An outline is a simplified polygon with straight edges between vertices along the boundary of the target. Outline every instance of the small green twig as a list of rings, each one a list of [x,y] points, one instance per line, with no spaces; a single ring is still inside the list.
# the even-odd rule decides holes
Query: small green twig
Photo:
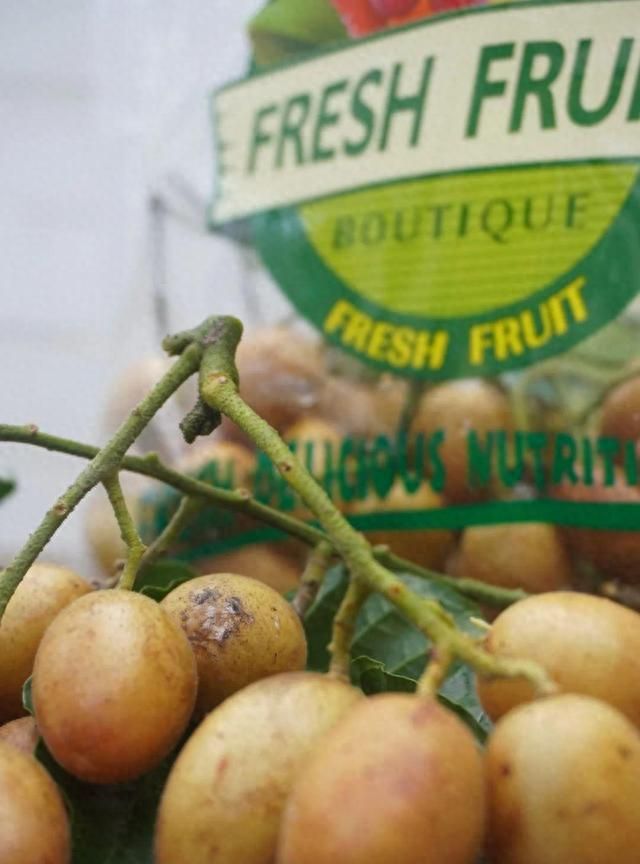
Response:
[[[306,613],[314,601],[321,586],[334,554],[331,544],[322,540],[310,553],[296,593],[292,601],[292,607],[301,619],[305,618]]]
[[[137,573],[146,548],[139,535],[127,506],[117,472],[104,478],[103,483],[119,526],[121,537],[127,549],[126,559],[116,587],[125,590],[132,590]]]
[[[438,646],[434,645],[431,650],[428,664],[423,674],[418,681],[417,688],[418,694],[426,696],[435,696],[446,678],[455,656],[447,645]]]
[[[133,411],[120,427],[110,441],[95,456],[66,491],[54,504],[10,564],[0,575],[0,620],[11,597],[27,571],[59,527],[89,491],[119,468],[125,453],[145,428],[158,410],[167,400],[199,367],[203,349],[191,344],[147,396]]]
[[[185,526],[200,512],[209,504],[205,499],[183,496],[176,510],[162,532],[150,543],[140,561],[139,570],[152,564],[169,551],[178,538]]]
[[[495,608],[504,608],[526,598],[530,595],[521,589],[509,589],[496,587],[476,580],[451,577],[428,569],[402,558],[394,553],[386,546],[376,546],[373,551],[377,560],[386,567],[397,572],[406,572],[454,589],[465,596],[480,603],[485,603]]]
[[[347,591],[333,620],[332,638],[329,648],[331,659],[329,674],[333,677],[341,678],[348,681],[350,677],[350,650],[354,635],[357,617],[360,610],[370,592],[367,586],[362,584],[358,579],[352,578],[349,583]]]

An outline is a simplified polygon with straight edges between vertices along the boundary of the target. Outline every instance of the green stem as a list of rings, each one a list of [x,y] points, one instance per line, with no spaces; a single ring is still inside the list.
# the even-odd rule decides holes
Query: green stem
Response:
[[[200,512],[209,504],[201,498],[193,498],[185,495],[181,500],[177,509],[163,530],[147,548],[140,562],[139,569],[149,566],[169,551],[178,538],[185,526]]]
[[[210,506],[220,506],[236,512],[241,512],[292,536],[313,547],[326,540],[328,535],[314,526],[260,503],[247,494],[246,490],[232,491],[212,486],[169,468],[154,453],[143,457],[126,456],[121,460],[121,469],[160,481],[190,497],[201,500]],[[497,608],[503,608],[528,597],[527,593],[519,589],[503,589],[470,579],[457,579],[427,569],[395,554],[387,546],[378,546],[373,549],[374,557],[387,568],[400,572],[407,572],[452,588],[470,598]],[[0,441],[29,444],[51,451],[93,460],[99,451],[97,447],[41,432],[35,425],[19,426],[0,424]]]
[[[127,553],[125,563],[116,587],[125,590],[132,590],[141,560],[145,552],[146,548],[139,535],[129,511],[122,489],[117,472],[104,478],[103,483],[119,526],[122,539],[127,548]]]
[[[446,678],[454,659],[454,655],[448,646],[444,645],[438,646],[434,645],[431,650],[428,664],[423,674],[418,681],[417,688],[417,693],[421,695],[432,697],[436,695]]]
[[[242,400],[233,381],[228,375],[212,370],[208,376],[201,376],[201,397],[212,408],[227,416],[269,456],[285,479],[319,520],[333,546],[343,559],[351,575],[352,602],[357,592],[375,591],[385,596],[437,646],[468,662],[485,675],[525,676],[539,693],[553,692],[554,685],[543,669],[536,664],[495,658],[476,645],[471,638],[457,629],[451,618],[437,602],[420,597],[409,590],[404,583],[375,559],[370,545],[344,518],[323,490],[273,429]],[[337,666],[344,666],[342,639],[338,644]]]
[[[133,411],[120,427],[108,444],[99,451],[74,482],[54,504],[11,563],[0,575],[0,620],[11,597],[27,571],[59,527],[89,491],[118,469],[125,453],[148,424],[157,411],[178,388],[199,368],[202,351],[199,345],[190,345],[148,395]]]
[[[349,570],[356,575],[369,569],[372,558],[371,548],[363,536],[348,523],[336,508],[327,494],[316,482],[297,457],[282,440],[276,431],[244,402],[238,393],[236,386],[229,376],[213,372],[201,382],[201,395],[205,402],[231,419],[243,431],[269,456],[288,484],[297,492],[304,503],[318,519],[334,547],[343,559]]]
[[[334,553],[331,544],[323,540],[311,551],[301,578],[299,587],[292,601],[292,606],[300,618],[303,619],[318,593],[330,564]]]
[[[435,572],[402,558],[394,553],[387,546],[376,546],[373,551],[377,560],[386,567],[394,571],[411,573],[417,576],[454,589],[465,596],[477,602],[490,605],[496,608],[503,608],[527,598],[529,594],[521,589],[509,589],[496,587],[473,579],[456,578]]]
[[[329,648],[331,659],[329,675],[349,681],[350,675],[350,666],[351,662],[350,653],[351,646],[354,636],[356,623],[359,612],[370,593],[368,587],[360,582],[357,578],[353,578],[349,583],[347,591],[333,620],[332,638]]]
[[[170,468],[161,461],[156,454],[152,453],[142,457],[126,455],[121,462],[121,469],[157,480],[191,497],[202,499],[212,506],[219,506],[251,516],[302,541],[308,545],[313,546],[326,539],[326,535],[315,527],[262,504],[254,499],[244,490],[232,491],[213,486]],[[15,426],[0,423],[0,441],[30,444],[52,451],[92,460],[100,451],[97,447],[41,432],[36,425]]]

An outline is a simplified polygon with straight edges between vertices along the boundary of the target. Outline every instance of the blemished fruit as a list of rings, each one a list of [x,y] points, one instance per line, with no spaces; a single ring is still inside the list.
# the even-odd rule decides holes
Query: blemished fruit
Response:
[[[279,675],[255,683],[232,696],[207,716],[183,748],[169,776],[159,808],[155,842],[156,864],[264,864],[273,861],[281,815],[292,784],[314,749],[322,744],[322,738],[332,726],[362,698],[361,692],[346,684],[323,675],[302,672]]]
[[[68,819],[62,798],[54,782],[40,764],[31,756],[0,740],[0,861],[4,864],[69,864],[71,857],[70,831]]]
[[[22,687],[32,671],[37,649],[45,631],[61,610],[75,599],[92,590],[90,585],[76,573],[68,568],[48,563],[35,563],[28,571],[9,602],[0,625],[0,724],[26,714],[22,704]]]
[[[34,667],[32,690],[36,721],[42,737],[53,756],[67,771],[80,779],[95,783],[114,783],[136,778],[158,764],[178,741],[192,714],[197,689],[197,675],[194,654],[183,632],[159,605],[147,597],[127,591],[115,589],[95,592],[77,600],[60,614],[46,632],[38,650]]]
[[[199,577],[184,583],[173,590],[163,599],[161,606],[184,631],[195,653],[198,669],[197,711],[207,712],[233,693],[256,680],[282,672],[302,670],[306,665],[307,649],[304,631],[297,615],[281,595],[265,584],[249,577],[231,573],[218,573]]]
[[[365,535],[372,545],[387,545],[398,555],[424,567],[436,569],[442,569],[454,545],[454,535],[451,531],[440,529],[388,530],[366,531]],[[443,506],[443,499],[425,481],[414,494],[408,493],[402,481],[398,480],[394,484],[386,498],[381,499],[374,495],[352,502],[347,509],[350,516],[372,513],[382,513],[417,510],[427,510]]]
[[[446,470],[446,477],[443,494],[446,499],[455,503],[473,501],[486,497],[492,490],[473,488],[469,481],[467,440],[470,432],[475,431],[482,443],[489,431],[510,431],[513,425],[513,418],[507,396],[496,386],[487,381],[479,379],[460,379],[435,386],[422,396],[410,428],[412,434],[423,433],[428,437],[439,431],[444,432],[445,437],[439,451]]]
[[[530,593],[542,593],[570,587],[573,575],[571,563],[558,531],[554,526],[542,523],[511,524],[469,527],[463,533],[455,570],[460,577],[473,579],[503,588],[520,588]]]
[[[488,860],[493,864],[636,864],[640,854],[640,734],[627,718],[605,703],[585,696],[563,695],[538,701],[516,709],[501,720],[490,737],[486,753],[488,801]]]
[[[615,707],[635,723],[640,725],[640,615],[607,599],[574,592],[555,592],[535,596],[519,602],[502,612],[495,620],[485,642],[486,649],[495,656],[529,659],[543,666],[562,691],[582,694],[601,699]],[[488,680],[480,678],[477,689],[485,709],[494,721],[516,706],[534,699],[533,687],[521,678]]]
[[[633,584],[640,584],[640,531],[622,531],[586,528],[563,528],[562,532],[572,553],[577,557],[593,564],[600,573],[609,578],[620,579]],[[553,496],[564,501],[587,504],[592,502],[633,504],[640,507],[640,488],[625,483],[621,472],[617,471],[612,485],[606,485],[602,471],[594,471],[594,485],[568,483],[552,488]]]
[[[324,363],[320,342],[282,325],[252,331],[245,334],[239,344],[236,359],[240,380],[240,394],[253,410],[280,432],[316,404],[324,379]]]
[[[301,772],[288,801],[279,838],[277,864],[415,864],[474,864],[482,844],[484,817],[484,779],[480,754],[472,735],[457,717],[433,700],[404,694],[384,694],[367,699],[353,708],[324,739],[321,746]]]
[[[280,593],[290,591],[298,586],[302,570],[300,557],[289,553],[290,543],[271,543],[253,544],[222,553],[197,563],[197,569],[205,575],[215,573],[235,573],[257,579]]]
[[[15,747],[20,750],[26,753],[33,753],[36,747],[38,741],[39,735],[35,721],[31,716],[18,718],[0,726],[0,741]]]

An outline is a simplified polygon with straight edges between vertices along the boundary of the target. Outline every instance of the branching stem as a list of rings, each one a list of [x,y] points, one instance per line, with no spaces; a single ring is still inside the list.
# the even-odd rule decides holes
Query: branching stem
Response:
[[[54,504],[45,515],[42,521],[10,564],[0,575],[0,620],[13,593],[30,567],[56,531],[87,493],[109,475],[118,470],[125,453],[148,424],[154,415],[167,400],[199,367],[203,349],[198,345],[192,344],[184,351],[171,368],[124,422],[109,442],[95,456],[66,491]]]
[[[306,613],[314,601],[321,586],[334,554],[331,544],[323,540],[311,551],[301,578],[299,587],[292,601],[292,607],[301,619],[305,618]]]
[[[369,544],[345,519],[295,455],[289,449],[274,429],[248,406],[239,395],[236,384],[228,375],[210,365],[208,374],[200,377],[200,396],[209,406],[227,416],[269,456],[287,482],[319,520],[334,548],[341,556],[351,575],[351,580],[347,595],[350,610],[341,608],[337,617],[343,621],[342,635],[333,640],[334,663],[332,668],[344,673],[345,634],[356,619],[350,615],[352,608],[357,605],[357,598],[374,591],[386,597],[442,651],[467,662],[483,674],[489,676],[526,677],[539,694],[553,692],[555,686],[544,670],[536,664],[522,661],[495,658],[479,646],[472,638],[458,630],[455,624],[438,602],[413,594],[401,580],[377,561]]]
[[[127,549],[126,559],[116,587],[125,590],[132,590],[140,563],[144,555],[146,548],[139,535],[128,508],[122,489],[117,472],[104,478],[103,483],[119,526],[121,537]]]
[[[143,457],[124,456],[120,469],[158,480],[192,498],[201,500],[209,506],[219,506],[237,512],[241,512],[296,538],[313,548],[328,538],[324,532],[311,525],[259,502],[244,491],[232,491],[215,487],[169,468],[154,453]],[[470,579],[456,579],[427,569],[395,554],[387,546],[378,546],[373,549],[374,557],[387,568],[399,572],[406,572],[453,588],[471,599],[498,608],[503,608],[528,597],[523,590],[500,588]],[[93,459],[99,451],[97,447],[41,432],[35,425],[19,426],[0,424],[0,441],[28,444],[61,453],[87,459]]]
[[[350,676],[350,650],[354,635],[356,623],[359,612],[370,593],[369,589],[357,579],[352,578],[348,586],[347,591],[336,614],[333,622],[332,639],[329,648],[331,659],[329,675],[349,681]]]

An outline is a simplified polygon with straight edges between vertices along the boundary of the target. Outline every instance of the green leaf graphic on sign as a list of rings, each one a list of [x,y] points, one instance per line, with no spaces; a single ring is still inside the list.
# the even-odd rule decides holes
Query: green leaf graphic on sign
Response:
[[[346,37],[346,32],[336,12],[328,0],[271,0],[252,20],[249,27],[255,61],[260,66],[272,65],[326,43],[332,43]]]

